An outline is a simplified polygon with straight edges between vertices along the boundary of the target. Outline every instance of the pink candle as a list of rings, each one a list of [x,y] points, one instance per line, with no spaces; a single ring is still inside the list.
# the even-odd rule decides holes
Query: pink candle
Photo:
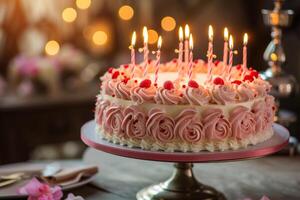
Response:
[[[225,26],[224,31],[224,42],[223,57],[223,65],[222,72],[222,76],[224,76],[227,69],[228,55],[228,30]]]
[[[161,51],[160,51],[162,43],[162,39],[161,36],[159,36],[157,46],[158,49],[156,53],[156,57],[155,70],[155,79],[154,83],[157,83],[158,77],[159,67],[160,63]]]
[[[179,77],[183,74],[184,70],[184,65],[182,65],[183,53],[183,30],[181,26],[179,29],[179,43],[178,58],[177,63],[178,77]]]
[[[193,65],[194,67],[193,62],[193,54],[192,49],[193,51],[193,39],[192,34],[190,34],[189,43],[190,52],[189,57],[189,63],[188,67],[189,65],[189,70],[188,75],[190,80],[192,78],[193,70]]]
[[[185,64],[187,65],[189,61],[189,37],[190,33],[189,26],[187,25],[185,25]]]
[[[229,41],[230,52],[229,55],[230,53],[229,58],[229,63],[227,73],[226,72],[227,80],[229,81],[231,77],[231,71],[233,63],[233,53],[234,55],[233,48],[233,39],[231,35],[230,34]]]
[[[243,68],[242,77],[244,77],[247,71],[247,49],[248,37],[247,33],[244,34],[243,45]]]
[[[212,70],[213,54],[213,29],[211,25],[210,24],[208,32],[209,38],[208,48],[207,55],[208,70],[207,79],[208,82],[212,80]]]
[[[134,31],[132,35],[131,46],[131,78],[135,77],[134,76],[135,64],[135,49],[134,49],[136,41],[136,32]]]
[[[143,74],[144,78],[147,74],[148,58],[149,54],[148,45],[148,34],[147,27],[144,27],[143,30],[144,45],[143,49],[144,55],[144,59]]]

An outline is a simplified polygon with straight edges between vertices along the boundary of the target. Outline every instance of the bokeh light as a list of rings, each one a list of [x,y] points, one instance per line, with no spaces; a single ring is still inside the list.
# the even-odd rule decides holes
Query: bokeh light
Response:
[[[176,22],[174,18],[169,16],[164,17],[161,21],[161,27],[166,31],[170,31],[174,30],[176,26]]]
[[[134,12],[133,8],[128,5],[123,5],[125,6],[120,7],[119,11],[118,14],[119,12],[119,17],[123,20],[129,20],[133,17],[134,13]]]
[[[98,45],[104,45],[107,41],[107,33],[103,31],[99,30],[100,31],[96,31],[93,35],[92,39],[95,44]]]
[[[77,17],[77,13],[75,9],[73,8],[65,8],[62,13],[62,17],[64,21],[70,23],[74,21],[75,21],[75,20]]]
[[[53,56],[51,55],[56,55],[59,51],[60,50],[60,46],[58,42],[54,40],[51,40],[47,42],[45,46],[45,50],[46,54],[50,55]]]
[[[80,9],[84,10],[89,8],[91,4],[91,0],[76,0],[76,6]]]
[[[158,33],[154,30],[153,29],[149,29],[148,32],[148,42],[149,44],[153,44],[157,42],[158,38]]]

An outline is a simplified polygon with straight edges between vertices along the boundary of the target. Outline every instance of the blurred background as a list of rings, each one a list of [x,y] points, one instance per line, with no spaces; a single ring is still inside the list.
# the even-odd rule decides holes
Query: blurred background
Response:
[[[268,62],[263,59],[263,55],[267,46],[271,40],[271,28],[264,23],[261,9],[273,10],[275,3],[271,0],[255,0],[251,1],[233,0],[228,1],[216,0],[191,0],[187,1],[177,0],[145,0],[141,1],[130,0],[0,0],[0,164],[33,159],[55,159],[76,158],[80,157],[85,147],[80,140],[80,127],[87,121],[92,119],[95,100],[100,84],[99,77],[107,68],[130,62],[129,44],[132,32],[136,30],[138,35],[137,46],[141,46],[142,40],[141,32],[144,25],[148,27],[150,49],[155,51],[158,35],[162,35],[164,41],[162,49],[162,60],[166,61],[175,57],[174,49],[178,46],[178,29],[180,25],[189,24],[194,37],[194,57],[204,59],[207,48],[207,31],[209,23],[213,25],[215,34],[214,41],[217,58],[221,58],[223,45],[223,28],[228,26],[230,33],[234,36],[236,50],[241,51],[243,33],[247,32],[250,38],[248,46],[248,64],[259,71],[264,71],[269,67]],[[276,119],[289,128],[294,139],[291,143],[295,147],[291,154],[297,153],[296,139],[299,135],[300,126],[297,117],[300,113],[300,98],[297,92],[298,83],[300,79],[300,1],[286,0],[281,8],[294,10],[293,19],[289,25],[283,29],[282,45],[284,49],[286,59],[282,67],[287,74],[292,75],[293,89],[288,91],[288,95],[279,95],[281,114]],[[241,63],[241,52],[235,58],[235,64]],[[137,59],[141,60],[143,56],[139,55]]]

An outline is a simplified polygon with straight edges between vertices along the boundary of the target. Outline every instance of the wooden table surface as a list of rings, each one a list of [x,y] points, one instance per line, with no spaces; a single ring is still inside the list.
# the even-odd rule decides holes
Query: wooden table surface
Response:
[[[255,200],[259,200],[261,196],[266,195],[272,200],[300,200],[300,156],[293,157],[283,156],[270,156],[264,158],[232,162],[220,163],[194,164],[194,172],[200,182],[212,186],[224,193],[228,200],[242,200],[247,197]],[[171,175],[173,168],[172,163],[164,163],[138,160],[120,157],[112,155],[91,149],[87,149],[83,158],[84,162],[99,165],[99,173],[93,182],[80,188],[74,189],[70,191],[76,195],[80,195],[87,200],[134,200],[136,192],[146,186],[166,180]]]

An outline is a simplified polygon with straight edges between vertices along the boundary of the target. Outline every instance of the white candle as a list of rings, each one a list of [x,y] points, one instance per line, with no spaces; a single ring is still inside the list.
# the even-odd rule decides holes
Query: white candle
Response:
[[[158,77],[159,67],[160,63],[161,51],[160,51],[162,43],[162,38],[163,37],[159,36],[157,46],[158,49],[156,53],[156,57],[155,70],[155,79],[154,83],[157,83]]]
[[[212,80],[212,70],[213,54],[213,29],[211,25],[209,25],[208,33],[209,39],[207,55],[208,70],[207,79],[208,82]]]
[[[185,25],[185,64],[187,65],[189,61],[189,40],[190,30],[188,25]]]
[[[248,34],[246,33],[244,34],[243,43],[243,68],[242,77],[244,77],[246,72],[247,72],[247,48],[248,38]]]
[[[227,69],[228,55],[228,30],[225,26],[224,31],[224,42],[223,57],[223,62],[222,75],[224,76]]]
[[[148,45],[148,32],[147,27],[144,27],[143,30],[144,46],[143,50],[144,54],[144,59],[143,74],[144,78],[147,74],[148,58],[149,54]]]
[[[134,49],[136,41],[136,32],[134,31],[132,35],[131,46],[131,78],[135,77],[134,76],[135,64],[135,49]]]
[[[189,66],[188,64],[189,68],[189,72],[188,74],[190,80],[192,78],[193,70],[193,65],[194,67],[193,62],[193,51],[192,53],[193,47],[193,39],[192,34],[190,34],[189,41],[190,54],[189,55]]]

